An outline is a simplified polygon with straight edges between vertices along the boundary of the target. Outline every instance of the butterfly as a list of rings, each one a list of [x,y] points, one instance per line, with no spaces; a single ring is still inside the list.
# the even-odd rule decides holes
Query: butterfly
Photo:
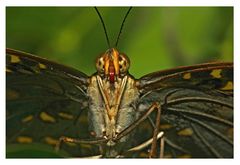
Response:
[[[128,71],[131,62],[126,55],[120,52],[115,48],[110,48],[96,59],[97,72],[90,76],[72,68],[23,52],[10,49],[6,49],[6,74],[7,80],[6,91],[7,107],[6,114],[8,157],[54,157],[54,149],[57,145],[63,157],[149,157],[149,153],[154,158],[158,152],[164,157],[198,157],[203,158],[216,157],[233,158],[233,63],[221,62],[206,63],[197,65],[180,67],[151,73],[136,80]],[[37,150],[41,152],[40,156],[33,153]],[[24,155],[23,149],[29,151],[28,155]],[[18,156],[13,154],[19,148]]]

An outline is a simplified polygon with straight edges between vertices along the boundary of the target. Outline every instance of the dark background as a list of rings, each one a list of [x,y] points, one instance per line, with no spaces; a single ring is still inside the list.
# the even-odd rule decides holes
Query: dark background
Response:
[[[131,12],[125,24],[120,41],[118,46],[118,50],[127,54],[131,61],[131,65],[130,72],[136,77],[140,77],[151,72],[183,65],[192,65],[198,63],[213,61],[233,61],[233,7],[139,7],[135,7]],[[84,7],[7,7],[6,12],[7,27],[6,28],[6,46],[38,55],[78,69],[89,75],[95,72],[95,60],[97,56],[108,48],[101,23],[94,8]],[[114,44],[123,18],[128,8],[113,7],[109,8],[99,8],[108,30],[110,41],[113,46]]]

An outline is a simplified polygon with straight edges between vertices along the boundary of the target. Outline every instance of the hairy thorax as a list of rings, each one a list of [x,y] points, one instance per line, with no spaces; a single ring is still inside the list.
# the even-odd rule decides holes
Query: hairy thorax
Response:
[[[119,154],[123,149],[128,148],[129,144],[126,143],[132,135],[131,133],[123,137],[118,141],[116,142],[112,140],[118,134],[133,123],[138,117],[138,112],[135,107],[136,107],[136,102],[139,98],[139,94],[135,84],[136,83],[134,79],[128,75],[127,75],[122,78],[118,78],[114,83],[110,83],[107,79],[103,79],[99,76],[93,75],[90,80],[90,84],[88,89],[89,103],[90,108],[88,112],[89,127],[89,131],[96,137],[103,137],[108,139],[107,143],[103,145],[104,150],[108,150],[108,146],[115,154]]]

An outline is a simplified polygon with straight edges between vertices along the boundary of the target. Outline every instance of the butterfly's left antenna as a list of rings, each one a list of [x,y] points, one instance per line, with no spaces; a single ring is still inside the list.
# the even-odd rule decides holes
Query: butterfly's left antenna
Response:
[[[97,8],[98,7],[94,7],[98,15],[104,29],[105,34],[108,46],[110,49],[110,44],[107,32],[106,27],[104,23],[103,19],[100,13]]]

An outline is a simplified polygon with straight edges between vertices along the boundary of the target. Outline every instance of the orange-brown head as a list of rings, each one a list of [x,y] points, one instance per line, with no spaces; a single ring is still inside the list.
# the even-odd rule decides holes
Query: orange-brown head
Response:
[[[109,49],[99,57],[97,58],[96,63],[96,67],[98,72],[101,76],[107,78],[113,84],[117,77],[122,77],[128,73],[129,65],[130,67],[130,62],[128,58],[125,54],[120,53],[114,48],[110,48],[112,49]]]

